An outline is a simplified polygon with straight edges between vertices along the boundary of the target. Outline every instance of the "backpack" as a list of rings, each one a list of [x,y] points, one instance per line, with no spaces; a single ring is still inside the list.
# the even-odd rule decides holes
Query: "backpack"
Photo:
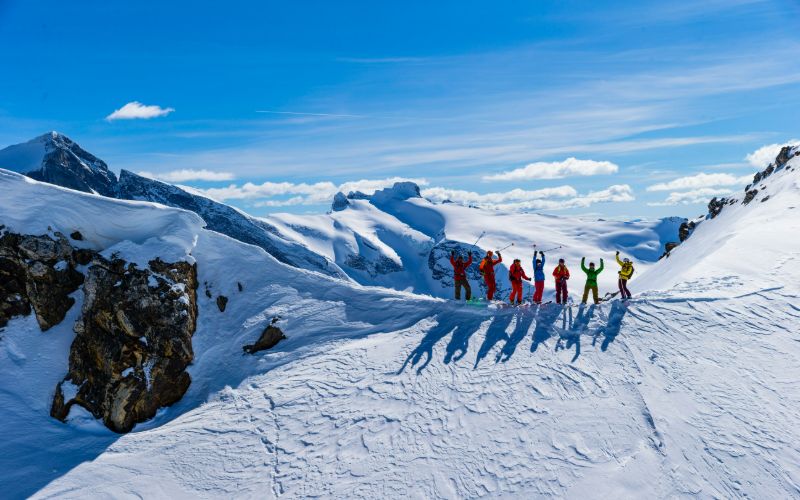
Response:
[[[631,263],[630,277],[632,277],[634,273],[635,270],[632,264]]]

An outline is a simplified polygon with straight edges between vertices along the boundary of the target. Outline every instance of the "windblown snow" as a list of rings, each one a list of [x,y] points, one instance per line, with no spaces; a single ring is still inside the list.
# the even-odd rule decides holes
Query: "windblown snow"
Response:
[[[784,498],[800,496],[800,389],[794,380],[800,371],[799,287],[800,270],[800,180],[794,167],[770,176],[758,198],[748,205],[730,205],[716,218],[701,224],[690,239],[630,282],[635,300],[584,307],[477,308],[413,293],[355,284],[283,265],[261,250],[205,229],[193,214],[148,203],[117,201],[49,186],[7,172],[0,176],[2,222],[14,230],[35,233],[80,230],[94,248],[137,256],[167,252],[197,261],[200,282],[231,298],[224,314],[202,293],[190,389],[181,401],[125,436],[113,434],[76,407],[65,425],[47,416],[54,386],[66,368],[72,323],[81,310],[81,293],[63,323],[42,334],[33,317],[16,318],[0,334],[0,416],[6,436],[0,444],[0,481],[8,497],[250,497],[443,498],[565,496],[578,498],[703,496]],[[484,214],[476,223],[463,220],[464,207],[437,208],[435,215],[423,200],[389,207],[358,203],[343,212],[369,211],[369,217],[335,216],[298,223],[284,216],[285,229],[303,230],[313,250],[331,255],[384,227],[387,231],[369,243],[389,256],[412,252],[446,226],[448,237],[467,243],[485,229],[499,246],[515,216]],[[243,357],[241,345],[251,342],[275,315],[288,338],[266,353]],[[613,246],[619,244],[605,227],[573,237],[598,248],[614,278]],[[547,244],[547,217],[527,220],[532,241]]]

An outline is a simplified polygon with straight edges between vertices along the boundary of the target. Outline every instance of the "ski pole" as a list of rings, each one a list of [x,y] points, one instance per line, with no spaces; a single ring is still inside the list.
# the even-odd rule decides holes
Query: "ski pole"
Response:
[[[473,249],[477,244],[483,237],[485,235],[485,231],[483,231],[476,240],[475,242],[472,246]]]
[[[539,252],[550,252],[559,249],[563,248],[561,247],[563,246],[559,246],[546,250],[542,250]]]
[[[512,243],[506,246],[501,249],[500,249],[495,252],[499,253],[503,251],[512,246],[514,246],[514,243]]]

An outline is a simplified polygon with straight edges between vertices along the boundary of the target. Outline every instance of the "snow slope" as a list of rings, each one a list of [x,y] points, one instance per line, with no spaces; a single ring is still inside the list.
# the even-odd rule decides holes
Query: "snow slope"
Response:
[[[350,277],[363,284],[372,284],[447,298],[452,296],[452,269],[448,261],[451,248],[465,254],[482,233],[486,232],[475,249],[477,253],[471,278],[473,289],[480,293],[477,267],[486,250],[496,250],[515,243],[503,253],[504,263],[509,264],[518,257],[529,276],[533,274],[532,263],[533,245],[542,250],[562,247],[547,254],[546,271],[548,278],[560,258],[564,258],[573,275],[571,286],[575,292],[582,289],[585,278],[579,267],[583,256],[599,265],[600,257],[605,260],[606,267],[599,280],[601,291],[615,291],[618,267],[613,258],[618,249],[635,260],[638,276],[661,256],[666,242],[676,240],[681,219],[671,218],[653,221],[624,222],[563,217],[533,213],[511,213],[472,208],[450,203],[435,204],[419,196],[414,184],[401,183],[372,195],[370,200],[350,199],[346,208],[321,215],[279,214],[267,219],[290,238],[337,263]],[[503,298],[507,296],[506,271],[497,272]],[[526,294],[532,293],[526,284]]]
[[[800,366],[798,259],[800,252],[794,209],[800,201],[797,171],[787,169],[773,174],[765,188],[769,201],[729,207],[636,281],[637,298],[628,304],[615,301],[588,308],[477,308],[381,288],[365,288],[280,264],[262,250],[196,227],[191,252],[203,281],[232,300],[223,314],[202,294],[191,386],[184,399],[126,436],[116,436],[75,410],[66,425],[47,417],[52,387],[64,371],[71,332],[67,321],[42,335],[32,317],[15,319],[0,335],[0,416],[7,438],[0,443],[0,482],[7,497],[168,497],[173,498],[250,497],[445,498],[563,496],[574,498],[645,497],[800,497],[800,387],[794,382]],[[9,174],[0,178],[9,191],[33,189],[64,207],[94,203],[98,198],[31,182]],[[275,314],[289,339],[264,355],[242,356],[241,345],[251,341]],[[157,209],[183,220],[187,212],[111,200],[102,211],[122,220],[142,220]],[[34,205],[28,218],[47,225],[54,214]],[[74,227],[98,225],[97,216],[76,211]],[[0,198],[3,216],[13,207]],[[437,227],[432,224],[417,230],[424,235]],[[429,209],[423,202],[407,210]],[[79,311],[80,299],[67,318]]]

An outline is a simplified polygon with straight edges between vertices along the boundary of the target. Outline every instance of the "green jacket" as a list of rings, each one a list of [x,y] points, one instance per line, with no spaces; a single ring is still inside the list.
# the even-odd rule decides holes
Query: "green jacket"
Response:
[[[602,272],[604,268],[604,264],[603,259],[600,259],[600,267],[593,270],[585,266],[585,256],[581,262],[581,266],[582,270],[586,273],[587,277],[586,285],[588,286],[597,287],[597,276]]]

